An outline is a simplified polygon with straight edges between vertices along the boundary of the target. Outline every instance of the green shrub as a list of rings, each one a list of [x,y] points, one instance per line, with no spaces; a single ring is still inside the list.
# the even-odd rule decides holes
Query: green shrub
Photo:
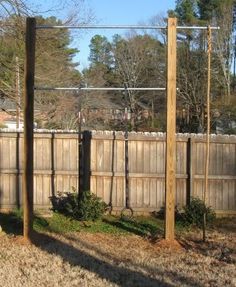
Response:
[[[83,191],[81,194],[78,204],[78,212],[77,216],[82,220],[96,220],[100,218],[101,218],[105,211],[107,206],[106,203],[101,200],[102,199],[98,197],[94,194],[89,191]]]
[[[190,204],[183,207],[184,211],[183,216],[182,216],[186,224],[195,225],[202,228],[204,212],[205,214],[206,212],[206,220],[208,223],[212,223],[214,220],[216,216],[214,211],[211,207],[207,207],[204,202],[204,201],[198,198],[191,198]]]
[[[90,191],[82,191],[80,197],[73,187],[72,192],[68,192],[64,193],[60,192],[55,196],[51,197],[53,207],[53,211],[58,212],[76,219],[79,220],[96,220],[102,217],[106,209],[107,205],[98,197]]]

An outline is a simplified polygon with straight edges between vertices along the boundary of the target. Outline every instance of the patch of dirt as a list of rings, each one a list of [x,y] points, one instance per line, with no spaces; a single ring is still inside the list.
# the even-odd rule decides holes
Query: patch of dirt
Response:
[[[195,286],[199,287],[228,286],[236,286],[236,263],[235,259],[236,251],[236,240],[234,231],[221,229],[208,232],[208,241],[203,244],[198,231],[184,234],[174,242],[159,241],[155,242],[135,235],[113,235],[109,234],[80,232],[61,235],[50,233],[45,234],[39,233],[34,237],[32,244],[24,244],[22,237],[10,236],[0,232],[0,286],[8,287],[59,286],[120,286],[124,287],[133,286],[169,286]]]

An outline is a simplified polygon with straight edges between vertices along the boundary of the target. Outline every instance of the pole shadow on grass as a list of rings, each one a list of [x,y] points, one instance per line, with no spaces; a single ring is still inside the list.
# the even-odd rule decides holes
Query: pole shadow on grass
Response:
[[[130,262],[132,266],[136,269],[145,268],[145,271],[147,271],[151,274],[155,274],[160,276],[163,278],[171,278],[172,281],[176,283],[177,286],[181,286],[181,285],[185,284],[188,286],[202,287],[202,284],[199,283],[194,280],[190,277],[186,277],[185,275],[180,274],[180,272],[171,271],[165,270],[161,271],[154,267],[148,266],[144,267],[142,263],[140,264],[134,262]],[[91,250],[98,254],[98,255],[114,261],[114,257],[111,255],[103,251],[98,247],[72,235],[68,235],[68,236],[65,235],[66,238],[71,241],[78,243],[89,250]],[[159,286],[170,286],[166,283],[162,281],[162,285],[156,285]],[[135,285],[130,285],[133,286],[137,286]],[[153,256],[155,256],[154,253]],[[170,285],[173,286],[173,284]]]
[[[70,236],[63,235],[65,239],[72,241],[79,244],[78,248],[66,242],[60,240],[52,235],[45,234],[38,232],[34,232],[32,243],[43,251],[53,255],[59,256],[71,265],[80,267],[90,272],[96,273],[99,277],[117,285],[122,287],[135,286],[160,286],[169,287],[174,285],[165,281],[171,279],[172,282],[180,283],[184,283],[188,286],[193,286],[200,287],[201,285],[197,282],[193,282],[192,278],[188,278],[187,276],[178,273],[174,271],[164,270],[150,266],[145,266],[130,262],[132,270],[120,265],[124,263],[120,260],[118,263],[111,255],[88,243],[78,238],[74,238]],[[5,214],[0,213],[0,220],[4,231],[9,234],[20,235],[22,234],[22,229],[23,225],[19,215],[15,213]],[[98,257],[93,256],[83,250],[79,247],[94,251]],[[162,279],[153,278],[145,272],[152,274],[154,274]],[[145,274],[138,270],[144,269]]]
[[[60,256],[63,260],[67,262],[73,266],[78,266],[91,272],[96,273],[99,277],[108,281],[116,284],[123,287],[134,286],[150,286],[148,287],[164,286],[169,287],[173,285],[166,283],[161,280],[156,279],[137,271],[128,269],[127,268],[113,265],[110,263],[103,260],[90,255],[86,252],[78,249],[73,246],[68,244],[48,235],[40,233],[35,233],[33,243],[42,250],[55,255]]]
[[[11,213],[0,213],[0,224],[2,228],[3,231],[8,234],[21,235],[23,234],[23,222],[21,216],[13,212],[9,212]]]
[[[118,228],[133,234],[144,237],[146,236],[150,236],[153,237],[157,235],[163,236],[163,229],[146,222],[139,222],[134,219],[130,218],[132,219],[126,218],[124,218],[126,217],[115,220],[110,220],[106,218],[103,218],[103,222],[110,225]]]
[[[179,287],[182,284],[186,284],[186,286],[192,286],[201,287],[202,285],[194,280],[194,279],[178,272],[169,270],[161,270],[158,268],[140,266],[134,263],[129,263],[134,269],[132,270],[122,266],[116,265],[123,262],[122,261],[118,262],[110,255],[87,243],[82,240],[64,236],[70,240],[75,241],[83,248],[94,251],[98,256],[98,258],[89,254],[85,251],[77,248],[54,237],[40,233],[36,233],[34,237],[33,243],[42,250],[61,257],[65,261],[74,266],[78,266],[90,272],[96,273],[100,278],[105,279],[110,283],[114,283],[122,287],[134,286],[135,287],[155,287],[159,286],[168,287],[173,286],[174,281]],[[145,269],[145,273],[147,272],[161,278],[162,279],[153,278],[149,275],[136,270],[142,269]],[[113,264],[100,258],[105,258],[106,260],[110,260],[114,262]],[[166,281],[171,279],[172,283],[167,283]]]

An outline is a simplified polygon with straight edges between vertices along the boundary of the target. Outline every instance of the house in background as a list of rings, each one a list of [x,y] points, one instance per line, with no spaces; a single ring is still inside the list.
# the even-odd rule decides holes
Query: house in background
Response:
[[[17,109],[16,102],[7,98],[0,98],[0,127],[4,128],[15,129],[17,128]],[[19,119],[19,127],[20,129],[23,128],[23,117],[21,113],[20,112]]]

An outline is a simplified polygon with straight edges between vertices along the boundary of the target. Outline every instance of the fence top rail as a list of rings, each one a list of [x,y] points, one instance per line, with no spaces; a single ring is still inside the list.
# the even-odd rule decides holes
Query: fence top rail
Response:
[[[40,30],[45,29],[128,29],[143,30],[147,29],[152,30],[163,30],[167,29],[167,26],[149,25],[88,25],[82,24],[80,25],[38,25],[37,24],[36,29]],[[209,26],[178,26],[175,28],[180,29],[188,29],[205,30],[209,29]],[[210,27],[210,29],[217,30],[221,28],[217,27],[213,26],[215,27]]]
[[[134,140],[140,138],[147,139],[149,138],[154,140],[158,139],[161,140],[165,140],[166,136],[166,133],[160,132],[135,132],[133,131],[128,133],[130,138]],[[35,135],[39,134],[44,135],[58,135],[56,136],[65,135],[69,135],[67,136],[74,135],[76,138],[78,135],[78,130],[58,130],[38,129],[34,129],[34,133]],[[206,138],[206,134],[182,133],[176,133],[176,141],[186,141],[189,139],[194,142],[198,143],[204,143]],[[92,130],[90,131],[92,138],[100,138],[107,137],[111,138],[124,137],[124,131],[110,131]],[[231,135],[211,134],[210,139],[211,143],[231,143],[236,144],[236,135]],[[24,130],[22,129],[12,129],[2,128],[0,131],[0,137],[16,137],[17,133],[22,137]]]

